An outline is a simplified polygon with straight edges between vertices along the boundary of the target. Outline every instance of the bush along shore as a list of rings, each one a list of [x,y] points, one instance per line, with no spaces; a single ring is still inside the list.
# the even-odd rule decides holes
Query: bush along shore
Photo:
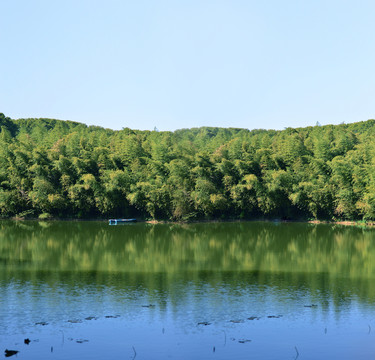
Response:
[[[121,217],[175,221],[186,221],[212,219],[235,219],[276,218],[285,220],[300,219],[372,222],[375,218],[375,120],[347,124],[290,128],[281,131],[207,127],[179,130],[172,132],[142,131],[126,128],[116,131],[69,121],[49,119],[11,119],[0,113],[0,217],[5,218],[60,218],[79,219]]]

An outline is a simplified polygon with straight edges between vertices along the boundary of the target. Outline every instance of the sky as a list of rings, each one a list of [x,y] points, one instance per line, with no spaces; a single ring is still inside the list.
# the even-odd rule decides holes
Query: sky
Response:
[[[14,119],[43,117],[76,121],[117,130],[126,127],[145,130],[172,130],[204,126],[275,129],[331,124],[348,123],[375,118],[375,1],[356,0],[140,0],[0,0],[0,112]]]

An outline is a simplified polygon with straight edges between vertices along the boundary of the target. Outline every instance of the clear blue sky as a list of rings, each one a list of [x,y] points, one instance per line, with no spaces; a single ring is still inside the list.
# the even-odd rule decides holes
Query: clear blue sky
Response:
[[[0,0],[0,112],[13,118],[30,117],[46,117],[70,120],[116,129],[122,128],[171,130],[203,126],[279,129],[312,125],[318,121],[322,124],[360,121],[375,117],[375,1],[357,0],[266,0],[170,0]]]

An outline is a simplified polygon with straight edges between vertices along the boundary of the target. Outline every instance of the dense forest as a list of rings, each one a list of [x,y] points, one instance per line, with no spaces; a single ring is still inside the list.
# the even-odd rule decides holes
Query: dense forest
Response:
[[[174,132],[143,131],[126,128],[116,131],[74,122],[49,119],[23,119],[13,120],[0,113],[0,217],[81,218],[135,217],[143,218],[179,220],[208,219],[250,219],[263,217],[286,219],[338,219],[375,220],[375,120],[347,124],[290,128],[281,131],[207,127],[178,130]]]

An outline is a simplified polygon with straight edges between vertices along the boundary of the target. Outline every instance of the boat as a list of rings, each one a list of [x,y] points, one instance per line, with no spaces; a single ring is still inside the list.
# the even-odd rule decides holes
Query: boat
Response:
[[[109,225],[116,225],[120,224],[133,223],[138,221],[135,219],[109,219]]]

